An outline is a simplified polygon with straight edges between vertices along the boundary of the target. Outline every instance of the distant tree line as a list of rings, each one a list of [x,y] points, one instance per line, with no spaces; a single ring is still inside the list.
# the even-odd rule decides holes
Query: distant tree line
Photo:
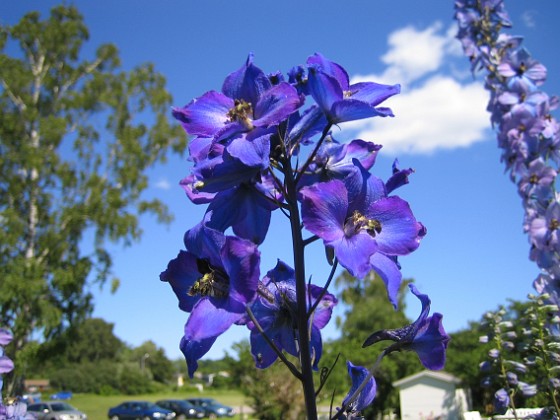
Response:
[[[53,389],[67,389],[77,392],[104,394],[123,394],[130,395],[153,392],[172,384],[176,370],[175,364],[166,357],[164,350],[150,340],[137,347],[128,346],[113,334],[113,325],[99,318],[90,318],[78,325],[74,325],[59,336],[42,344],[35,343],[35,354],[24,371],[27,378],[48,378]]]

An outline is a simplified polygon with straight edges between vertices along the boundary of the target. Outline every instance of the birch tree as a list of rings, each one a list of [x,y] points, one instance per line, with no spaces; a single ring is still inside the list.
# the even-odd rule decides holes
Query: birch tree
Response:
[[[83,320],[93,309],[91,286],[97,283],[102,285],[112,279],[112,259],[106,248],[108,241],[126,245],[141,238],[140,215],[154,214],[160,222],[169,222],[170,215],[161,201],[145,199],[145,191],[149,185],[146,170],[161,162],[172,152],[182,153],[187,142],[180,128],[169,123],[167,116],[171,101],[164,79],[151,64],[141,65],[129,71],[122,71],[117,50],[114,45],[101,45],[91,59],[84,57],[83,46],[88,39],[88,30],[78,10],[72,6],[56,6],[45,20],[36,12],[27,14],[15,25],[0,28],[0,325],[11,329],[15,337],[7,352],[15,357],[17,371],[31,351],[27,346],[32,335],[50,339],[73,323]],[[114,280],[110,287],[117,288]]]

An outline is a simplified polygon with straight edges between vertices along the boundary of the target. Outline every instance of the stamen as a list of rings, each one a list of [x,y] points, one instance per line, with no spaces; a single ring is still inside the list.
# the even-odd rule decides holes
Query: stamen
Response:
[[[382,232],[382,225],[378,220],[374,219],[369,219],[360,213],[359,211],[355,210],[352,215],[346,222],[344,230],[347,235],[352,235],[357,233],[361,230],[365,230],[368,234],[374,237]]]
[[[229,110],[227,114],[229,121],[234,122],[234,121],[239,122],[245,126],[248,130],[252,130],[254,127],[252,121],[253,111],[251,103],[246,102],[242,99],[236,99],[234,102],[234,107]]]
[[[217,270],[212,268],[206,260],[197,260],[198,270],[202,275],[191,287],[187,293],[190,296],[196,296],[196,295],[222,298],[227,296],[229,291],[229,281],[226,275]]]

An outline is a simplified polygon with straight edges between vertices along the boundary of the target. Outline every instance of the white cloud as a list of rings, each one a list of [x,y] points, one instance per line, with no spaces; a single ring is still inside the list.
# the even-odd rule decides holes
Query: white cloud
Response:
[[[527,28],[534,28],[536,25],[536,18],[537,12],[533,10],[526,10],[521,16],[522,21]]]
[[[413,82],[426,75],[439,69],[447,55],[456,55],[461,54],[459,42],[454,38],[455,28],[451,26],[446,33],[441,34],[442,27],[441,23],[437,22],[421,31],[409,25],[390,34],[388,38],[389,49],[380,59],[388,66],[384,73],[376,76],[376,81],[383,83],[408,83]],[[364,80],[364,76],[356,76],[354,80]]]
[[[389,66],[382,75],[362,75],[352,78],[352,82],[371,80],[383,83],[402,83],[402,93],[392,98],[382,105],[391,107],[396,116],[395,118],[374,118],[347,123],[345,127],[351,129],[360,138],[382,144],[385,152],[400,153],[417,153],[428,154],[437,150],[464,147],[485,139],[485,132],[490,126],[490,117],[486,110],[489,95],[480,82],[460,82],[466,73],[457,71],[449,61],[458,55],[463,58],[459,43],[455,38],[455,26],[444,32],[441,24],[435,23],[426,29],[418,30],[410,26],[400,29],[389,35],[388,41],[389,49],[381,58]],[[465,67],[468,67],[468,60],[464,59]]]
[[[172,187],[171,186],[168,180],[163,178],[161,178],[154,184],[155,188],[163,190],[168,190]]]
[[[428,154],[440,149],[449,149],[468,146],[485,138],[484,133],[489,127],[490,115],[485,111],[488,100],[488,94],[480,83],[474,82],[464,86],[450,77],[434,76],[420,87],[393,97],[387,103],[395,114],[395,118],[373,118],[350,123],[346,126],[357,133],[356,137],[382,144],[385,152],[396,153],[415,153]]]

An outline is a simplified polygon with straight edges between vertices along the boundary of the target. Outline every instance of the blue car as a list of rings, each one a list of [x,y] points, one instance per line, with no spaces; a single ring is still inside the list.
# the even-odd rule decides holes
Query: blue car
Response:
[[[213,399],[209,398],[190,398],[185,401],[187,401],[195,406],[195,407],[203,409],[205,412],[205,416],[210,418],[229,417],[233,417],[235,413],[233,408],[222,404]]]
[[[71,391],[60,391],[56,393],[51,395],[50,398],[52,400],[69,400],[71,399],[73,395]]]
[[[156,402],[157,405],[170,410],[176,414],[176,419],[184,420],[185,419],[200,419],[205,417],[205,410],[200,407],[196,407],[188,402],[184,400],[170,399],[160,400]]]
[[[175,413],[169,410],[163,408],[153,403],[144,401],[126,401],[115,407],[109,409],[108,416],[110,420],[140,419],[145,420],[151,419],[156,420],[170,420],[175,417]]]

